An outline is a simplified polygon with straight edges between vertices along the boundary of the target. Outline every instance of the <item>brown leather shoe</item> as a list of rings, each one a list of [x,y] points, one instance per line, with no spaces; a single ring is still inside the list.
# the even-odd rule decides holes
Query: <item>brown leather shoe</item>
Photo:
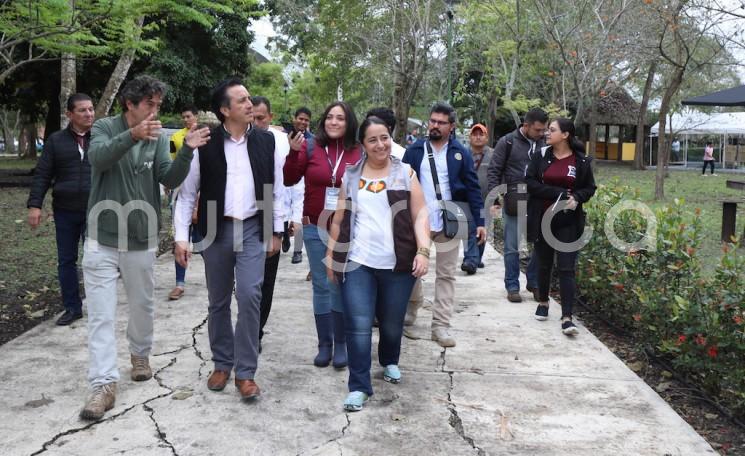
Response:
[[[244,399],[252,399],[258,397],[260,394],[260,390],[258,385],[252,380],[247,379],[243,380],[235,378],[235,384],[243,400]]]
[[[177,300],[181,298],[184,294],[184,289],[180,287],[174,287],[176,288],[172,289],[168,296],[169,300]]]
[[[230,376],[230,372],[221,370],[214,370],[210,375],[207,382],[208,389],[215,391],[222,391],[225,387],[227,383]]]

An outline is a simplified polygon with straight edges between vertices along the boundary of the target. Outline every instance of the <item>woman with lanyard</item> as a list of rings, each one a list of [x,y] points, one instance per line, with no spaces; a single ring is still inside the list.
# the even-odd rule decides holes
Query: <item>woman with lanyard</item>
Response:
[[[337,101],[328,106],[320,119],[318,131],[314,140],[306,141],[301,133],[289,137],[291,149],[284,166],[284,185],[290,186],[299,182],[301,178],[305,178],[305,192],[303,212],[304,241],[311,271],[313,291],[313,307],[318,338],[318,353],[314,360],[316,367],[327,367],[332,360],[334,368],[344,368],[347,364],[343,310],[338,286],[328,280],[324,263],[330,220],[336,207],[343,174],[346,166],[360,161],[361,153],[356,138],[357,120],[353,110],[347,103]]]
[[[562,314],[561,319],[562,332],[570,337],[579,333],[572,320],[572,307],[575,300],[576,288],[575,267],[578,251],[584,244],[585,214],[582,207],[594,194],[596,189],[590,158],[583,154],[581,144],[575,138],[575,127],[571,120],[559,118],[550,123],[546,140],[548,146],[533,155],[526,172],[526,179],[529,196],[528,207],[528,240],[535,243],[535,251],[538,261],[538,305],[534,317],[540,321],[548,320],[550,280],[555,255],[559,279]],[[548,222],[550,216],[550,225],[542,227],[544,219]]]
[[[415,279],[427,273],[430,240],[428,215],[423,193],[416,176],[410,166],[391,156],[391,137],[385,122],[374,115],[362,123],[359,136],[365,151],[363,160],[347,168],[331,230],[326,262],[329,279],[339,283],[342,291],[349,358],[349,393],[343,405],[346,411],[359,411],[373,393],[370,375],[371,363],[371,341],[373,320],[377,315],[380,337],[378,347],[378,360],[384,368],[383,379],[393,384],[401,382],[401,374],[398,367],[404,318]]]

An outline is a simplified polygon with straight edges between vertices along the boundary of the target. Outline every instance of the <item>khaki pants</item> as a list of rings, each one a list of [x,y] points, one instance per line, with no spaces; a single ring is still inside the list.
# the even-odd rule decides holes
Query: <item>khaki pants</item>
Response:
[[[433,315],[432,324],[432,329],[440,327],[449,328],[454,306],[455,276],[461,239],[449,239],[441,232],[432,233],[434,244],[436,260],[435,296],[432,308]],[[415,316],[423,302],[423,294],[421,280],[417,280],[413,289],[408,306],[407,313]]]

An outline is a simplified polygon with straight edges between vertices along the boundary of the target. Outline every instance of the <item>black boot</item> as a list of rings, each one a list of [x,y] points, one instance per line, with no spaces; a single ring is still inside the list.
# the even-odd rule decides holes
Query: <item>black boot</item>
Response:
[[[347,365],[347,358],[346,341],[344,327],[344,313],[332,311],[333,319],[333,328],[334,332],[333,337],[334,341],[333,360],[333,367],[339,369],[345,368]]]
[[[314,365],[318,367],[327,367],[331,361],[332,356],[333,338],[333,321],[331,313],[324,314],[315,314],[315,320],[318,337],[318,353],[314,360]]]

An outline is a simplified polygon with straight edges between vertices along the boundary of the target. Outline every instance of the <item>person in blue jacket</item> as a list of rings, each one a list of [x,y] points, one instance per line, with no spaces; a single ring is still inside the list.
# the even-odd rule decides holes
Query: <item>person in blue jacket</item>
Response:
[[[455,274],[461,240],[468,237],[468,224],[461,226],[457,235],[451,240],[444,231],[443,204],[452,208],[456,203],[476,225],[476,236],[480,245],[486,241],[481,191],[470,152],[451,135],[456,123],[456,112],[451,106],[439,102],[431,109],[428,125],[428,138],[417,141],[408,148],[402,161],[410,165],[419,178],[429,213],[431,236],[436,245],[436,265],[435,296],[432,308],[433,315],[431,333],[432,339],[444,347],[455,347],[455,339],[450,333],[450,320],[454,307]],[[405,324],[410,325],[414,323],[418,309],[423,301],[421,283],[417,281],[408,306]]]

